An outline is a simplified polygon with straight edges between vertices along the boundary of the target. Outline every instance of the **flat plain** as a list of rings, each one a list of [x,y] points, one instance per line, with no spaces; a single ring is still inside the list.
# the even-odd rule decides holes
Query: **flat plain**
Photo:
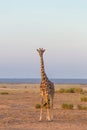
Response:
[[[46,111],[44,108],[43,113],[43,118],[42,122],[39,122],[39,116],[40,110],[35,108],[35,105],[39,103],[40,103],[39,86],[39,84],[0,84],[0,130],[87,130],[87,110],[79,110],[77,106],[79,105],[86,106],[87,108],[87,102],[83,102],[81,101],[81,97],[87,96],[87,85],[85,84],[55,84],[55,88],[54,105],[54,120],[51,122],[46,121],[45,117],[46,113]],[[84,93],[58,93],[57,91],[62,88],[82,88],[84,91]],[[74,108],[70,110],[68,109],[63,109],[62,106],[63,103],[69,104],[73,104]]]

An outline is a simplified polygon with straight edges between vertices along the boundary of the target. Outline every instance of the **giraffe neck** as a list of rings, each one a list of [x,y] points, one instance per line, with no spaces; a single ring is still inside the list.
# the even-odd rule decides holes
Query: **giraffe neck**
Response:
[[[43,56],[41,57],[40,58],[41,70],[41,76],[42,80],[44,80],[48,79],[46,74],[45,71],[44,65]]]

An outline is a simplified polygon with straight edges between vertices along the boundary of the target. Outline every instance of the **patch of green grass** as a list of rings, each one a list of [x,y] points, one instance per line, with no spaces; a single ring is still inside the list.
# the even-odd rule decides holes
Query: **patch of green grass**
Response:
[[[87,106],[83,106],[79,105],[76,107],[80,110],[87,110]]]
[[[2,95],[8,95],[9,93],[5,91],[1,92],[0,93]]]
[[[81,97],[81,101],[83,102],[87,102],[87,97]]]
[[[73,107],[73,104],[67,104],[63,103],[62,106],[63,109],[73,109],[74,105]]]
[[[59,88],[61,89],[54,91],[57,93],[82,93],[83,91],[83,89],[81,88]]]
[[[40,104],[36,104],[35,107],[36,109],[40,109],[41,107],[41,105]]]

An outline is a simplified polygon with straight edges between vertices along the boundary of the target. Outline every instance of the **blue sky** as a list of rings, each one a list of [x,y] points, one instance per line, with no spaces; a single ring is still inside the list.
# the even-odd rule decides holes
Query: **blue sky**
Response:
[[[46,51],[44,55],[45,65],[45,69],[47,74],[49,78],[87,78],[87,0],[14,0],[2,0],[4,1],[0,1],[0,78],[36,78],[40,77],[40,69],[39,56],[37,52],[36,51],[37,48],[41,47],[46,48]]]

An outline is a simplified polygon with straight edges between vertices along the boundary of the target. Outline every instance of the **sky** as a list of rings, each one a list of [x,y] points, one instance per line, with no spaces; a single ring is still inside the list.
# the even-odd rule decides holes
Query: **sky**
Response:
[[[39,56],[36,50],[38,48],[44,48],[47,50],[44,54],[44,59],[45,69],[46,73],[49,78],[87,78],[87,0],[0,0],[0,78],[40,78],[40,61]]]

